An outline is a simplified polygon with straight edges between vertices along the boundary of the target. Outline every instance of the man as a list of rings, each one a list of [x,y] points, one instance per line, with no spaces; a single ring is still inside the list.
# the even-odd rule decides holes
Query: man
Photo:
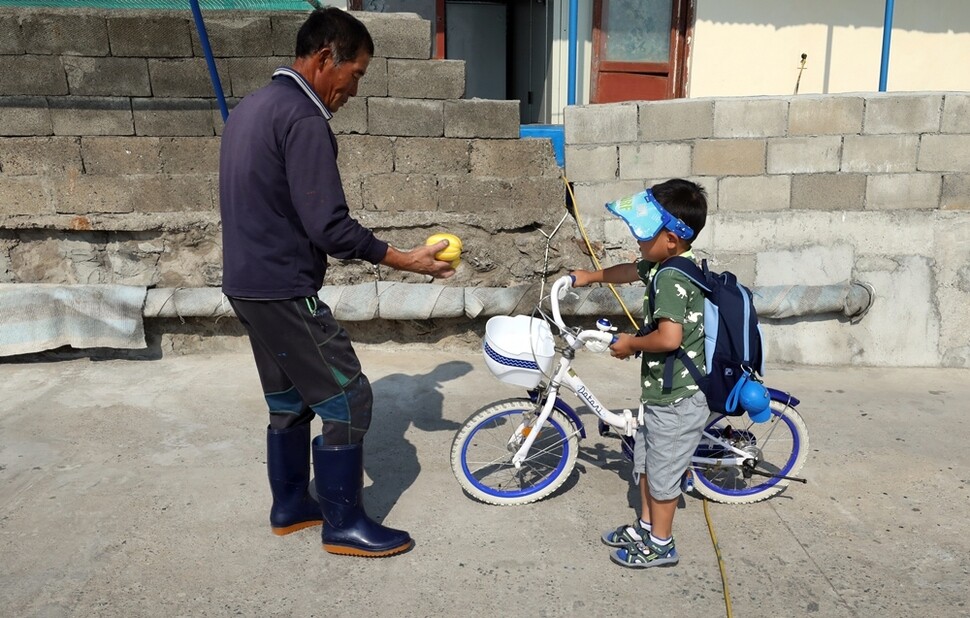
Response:
[[[448,263],[435,260],[434,254],[447,246],[447,241],[402,252],[386,244],[350,216],[336,163],[337,143],[328,121],[355,94],[375,49],[366,27],[352,15],[334,8],[313,11],[298,32],[294,64],[275,70],[271,83],[244,98],[230,115],[222,137],[220,164],[220,204],[222,217],[224,260],[223,290],[248,333],[269,412],[267,435],[267,464],[273,500],[270,516],[273,531],[280,535],[325,522],[322,533],[324,549],[332,553],[372,557],[394,555],[413,547],[409,533],[381,526],[367,516],[360,501],[363,478],[362,441],[371,421],[372,393],[349,338],[317,294],[324,280],[328,256],[344,259],[361,259],[399,269],[446,279],[455,273]],[[310,423],[316,413],[323,421],[322,434],[311,441],[318,503],[310,494]]]

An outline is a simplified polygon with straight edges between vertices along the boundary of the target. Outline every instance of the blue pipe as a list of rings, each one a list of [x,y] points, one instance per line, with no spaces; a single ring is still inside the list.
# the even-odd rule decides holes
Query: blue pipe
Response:
[[[578,0],[570,0],[569,5],[568,32],[568,60],[567,93],[567,105],[576,105],[576,91],[577,87],[576,82],[577,46],[578,14]]]
[[[223,91],[207,35],[198,0],[190,0],[190,4],[208,68],[213,87],[219,104],[222,117],[225,123],[228,118],[228,110]]]
[[[894,0],[886,0],[885,11],[883,40],[879,82],[879,92],[885,92],[887,87],[888,70],[890,50],[891,33],[892,29],[894,6]]]

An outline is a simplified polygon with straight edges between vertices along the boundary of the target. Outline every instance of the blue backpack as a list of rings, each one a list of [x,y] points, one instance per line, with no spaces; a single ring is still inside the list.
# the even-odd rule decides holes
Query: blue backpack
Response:
[[[726,405],[729,395],[744,374],[763,375],[764,369],[762,336],[750,289],[739,283],[735,275],[729,272],[715,273],[709,270],[706,259],[699,268],[691,259],[676,256],[666,260],[654,276],[649,291],[649,306],[652,316],[655,305],[657,275],[666,270],[676,270],[695,283],[705,295],[705,357],[706,375],[702,375],[695,364],[681,348],[668,354],[665,365],[662,391],[670,393],[674,369],[674,359],[680,359],[705,395],[712,412],[739,415],[744,411],[739,407]]]

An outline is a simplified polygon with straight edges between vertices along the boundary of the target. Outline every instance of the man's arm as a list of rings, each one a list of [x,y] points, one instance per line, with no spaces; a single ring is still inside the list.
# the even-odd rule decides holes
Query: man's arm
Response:
[[[380,264],[388,266],[395,269],[429,275],[435,278],[448,278],[454,275],[455,271],[449,262],[434,259],[436,253],[446,248],[449,244],[447,240],[443,240],[433,245],[422,245],[407,251],[401,251],[389,245],[386,253]]]

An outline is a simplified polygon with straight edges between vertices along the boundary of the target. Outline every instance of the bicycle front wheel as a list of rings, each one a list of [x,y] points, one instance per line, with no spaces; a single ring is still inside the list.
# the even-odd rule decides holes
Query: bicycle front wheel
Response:
[[[525,461],[517,469],[512,463],[512,457],[532,430],[535,419],[538,415],[537,404],[526,398],[501,401],[490,405],[472,415],[464,424],[453,442],[451,457],[453,471],[462,488],[472,497],[483,502],[496,505],[519,505],[535,502],[551,494],[563,484],[573,469],[577,457],[579,436],[572,422],[560,410],[554,409],[536,438]]]
[[[695,463],[690,464],[695,476],[694,488],[701,495],[713,501],[734,504],[755,503],[782,492],[790,482],[780,476],[793,476],[798,473],[807,455],[809,445],[806,425],[795,409],[780,402],[771,401],[771,419],[763,423],[753,423],[747,415],[741,416],[714,415],[705,428],[705,434],[694,456],[708,458],[727,458],[737,456],[705,436],[712,435],[729,442],[736,448],[749,453],[755,464],[753,470],[745,470],[744,466]]]

